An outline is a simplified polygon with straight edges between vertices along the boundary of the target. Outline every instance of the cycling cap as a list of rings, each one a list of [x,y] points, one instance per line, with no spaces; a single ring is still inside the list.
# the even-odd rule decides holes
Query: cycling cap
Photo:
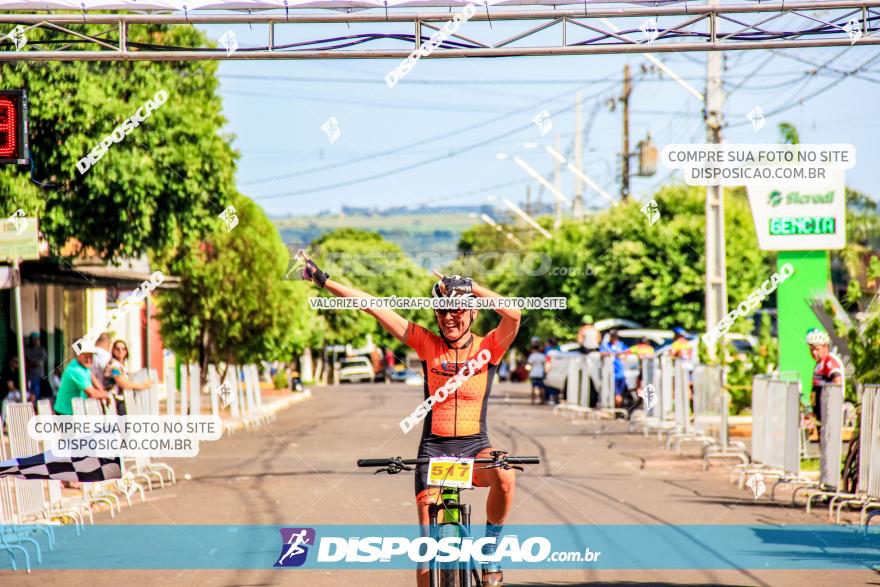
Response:
[[[686,330],[681,327],[677,327],[673,328],[673,333],[678,336],[686,336],[687,333]]]
[[[829,335],[825,332],[817,328],[813,328],[808,331],[806,337],[806,343],[809,345],[826,345],[830,344],[830,339]]]

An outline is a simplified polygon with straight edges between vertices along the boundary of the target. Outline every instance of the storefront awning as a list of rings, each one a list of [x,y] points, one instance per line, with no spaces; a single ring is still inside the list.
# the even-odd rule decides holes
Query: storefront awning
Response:
[[[140,267],[129,264],[118,267],[92,264],[78,265],[62,260],[44,258],[37,261],[23,261],[20,266],[22,283],[54,284],[76,289],[100,288],[128,290],[137,288],[145,281],[149,282],[151,273],[148,268]],[[164,281],[157,287],[161,289],[172,289],[179,286],[180,281],[178,277],[165,275]]]

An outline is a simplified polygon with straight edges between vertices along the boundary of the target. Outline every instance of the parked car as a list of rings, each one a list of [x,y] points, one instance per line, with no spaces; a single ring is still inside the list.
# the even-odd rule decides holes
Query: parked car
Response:
[[[602,331],[632,324],[633,328],[618,330],[618,334],[622,342],[631,348],[643,338],[646,338],[655,350],[662,348],[674,339],[672,331],[659,329],[647,329],[639,327],[637,323],[622,319],[608,319],[597,322],[602,324]],[[571,359],[583,356],[577,343],[563,343],[558,351],[552,351],[548,353],[549,370],[545,376],[544,385],[557,390],[562,394],[566,388],[568,372],[568,363]],[[636,390],[641,368],[639,357],[632,355],[621,356],[624,368],[624,374],[628,389]]]
[[[390,380],[393,382],[405,382],[407,378],[414,374],[418,375],[406,366],[402,364],[397,364],[390,370]]]
[[[368,358],[364,357],[349,357],[342,360],[340,365],[339,376],[340,382],[356,382],[361,381],[372,382],[374,379],[374,371],[373,366]]]
[[[620,340],[629,347],[631,347],[640,342],[641,338],[646,338],[648,342],[655,350],[668,344],[674,340],[674,333],[670,330],[639,328],[619,330],[618,333]]]

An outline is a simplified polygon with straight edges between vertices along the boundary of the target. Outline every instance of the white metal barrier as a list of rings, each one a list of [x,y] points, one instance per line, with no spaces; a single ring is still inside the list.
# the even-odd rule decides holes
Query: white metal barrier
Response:
[[[864,385],[861,400],[861,410],[859,448],[859,466],[857,494],[839,494],[834,496],[829,503],[829,518],[833,515],[835,505],[837,505],[836,520],[839,524],[843,507],[861,507],[860,524],[866,524],[868,511],[880,508],[880,385],[876,384]]]
[[[16,514],[16,506],[12,491],[13,480],[5,477],[0,477],[0,550],[5,550],[9,556],[10,563],[13,571],[18,570],[13,553],[20,553],[24,559],[26,569],[30,573],[31,567],[29,551],[23,545],[33,545],[38,562],[41,562],[42,558],[40,543],[33,537],[32,533],[24,532],[15,526],[19,524]],[[0,460],[5,460],[9,457],[6,452],[6,444],[3,432],[4,419],[0,417]]]
[[[660,358],[642,358],[642,384],[644,389],[650,384],[653,388],[653,398],[649,398],[648,394],[643,391],[643,400],[646,406],[646,418],[643,424],[643,433],[646,437],[650,433],[657,431],[658,439],[662,438],[662,433],[674,430],[675,424],[672,397],[672,363],[668,355]],[[652,400],[653,405],[647,407]]]
[[[714,459],[739,459],[744,464],[749,462],[748,455],[744,444],[740,442],[729,442],[729,396],[724,387],[724,369],[720,366],[697,365],[694,370],[693,378],[694,382],[694,426],[697,436],[693,439],[704,442],[703,453],[703,469],[707,469],[710,461]]]

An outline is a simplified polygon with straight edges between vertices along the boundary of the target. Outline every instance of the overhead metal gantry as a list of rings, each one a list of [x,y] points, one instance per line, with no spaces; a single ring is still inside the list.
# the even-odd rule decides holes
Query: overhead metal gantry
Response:
[[[7,24],[1,35],[20,25],[24,31],[39,29],[46,31],[37,43],[29,43],[17,51],[12,38],[0,40],[0,61],[136,61],[359,59],[403,59],[437,33],[455,14],[443,11],[425,12],[368,9],[358,12],[327,11],[316,13],[291,8],[285,11],[240,12],[102,13],[97,12],[32,14],[0,13],[0,23]],[[780,2],[717,5],[684,3],[649,6],[612,6],[557,9],[521,7],[500,10],[481,4],[462,31],[448,35],[426,58],[495,57],[725,51],[871,45],[880,45],[880,0],[832,1]],[[175,47],[135,42],[129,34],[132,27],[155,24],[189,26],[198,24],[213,25],[259,24],[266,26],[266,45],[229,50],[223,47]],[[496,34],[487,24],[511,21],[524,23],[524,31],[492,42],[486,38]],[[83,24],[110,25],[110,32],[97,37],[76,29]],[[304,40],[303,25],[310,25],[309,33],[326,26],[328,35]],[[277,42],[281,30],[293,27],[296,42]],[[371,31],[357,34],[344,27],[369,24]],[[652,20],[656,29],[646,33],[643,24]]]

